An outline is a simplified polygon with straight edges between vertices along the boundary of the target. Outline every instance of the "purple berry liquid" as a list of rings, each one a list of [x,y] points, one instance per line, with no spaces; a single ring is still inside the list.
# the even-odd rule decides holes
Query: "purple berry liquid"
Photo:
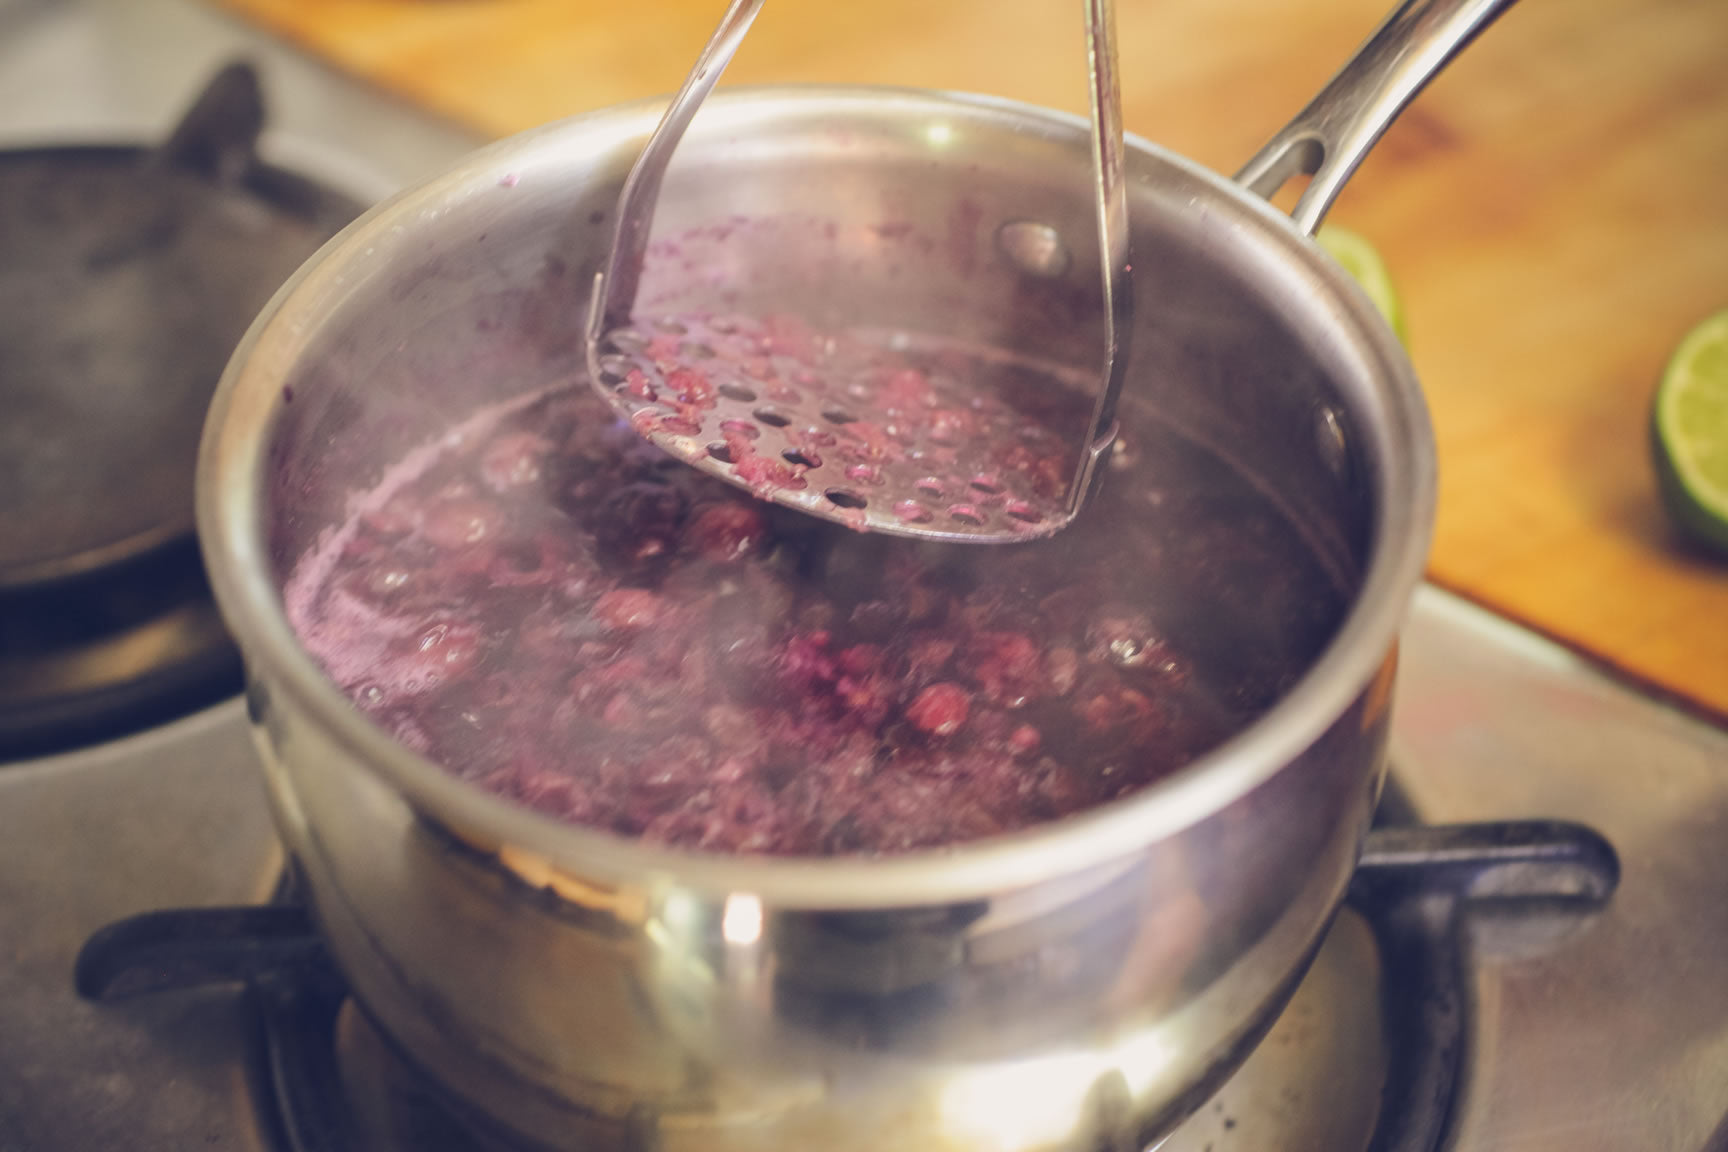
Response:
[[[1172,773],[1268,708],[1336,629],[1347,600],[1282,515],[1228,467],[1154,421],[1129,431],[1102,493],[1075,525],[1051,540],[1008,546],[931,545],[856,532],[758,501],[647,446],[581,383],[485,412],[404,459],[354,505],[359,511],[298,562],[285,588],[289,617],[311,654],[362,710],[399,739],[469,782],[559,819],[665,845],[714,852],[801,855],[908,853],[1011,832],[1109,803]]]

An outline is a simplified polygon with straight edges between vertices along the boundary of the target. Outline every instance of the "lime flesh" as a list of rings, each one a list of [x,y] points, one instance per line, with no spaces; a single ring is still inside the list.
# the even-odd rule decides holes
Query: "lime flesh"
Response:
[[[1403,311],[1389,272],[1382,257],[1366,238],[1346,228],[1330,225],[1321,228],[1315,240],[1361,287],[1380,312],[1401,342],[1406,338]]]
[[[1701,322],[1684,337],[1667,364],[1656,393],[1652,416],[1652,441],[1661,499],[1676,524],[1690,539],[1728,556],[1728,309]]]

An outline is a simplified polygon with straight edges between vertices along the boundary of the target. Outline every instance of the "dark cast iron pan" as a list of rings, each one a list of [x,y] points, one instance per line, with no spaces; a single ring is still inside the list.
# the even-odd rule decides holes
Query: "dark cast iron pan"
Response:
[[[229,353],[272,293],[319,245],[359,212],[361,206],[302,177],[262,163],[254,150],[265,119],[258,76],[248,64],[234,62],[218,73],[162,145],[147,147],[55,147],[0,152],[0,509],[0,594],[50,584],[125,563],[193,533],[192,484],[197,443],[207,405]]]

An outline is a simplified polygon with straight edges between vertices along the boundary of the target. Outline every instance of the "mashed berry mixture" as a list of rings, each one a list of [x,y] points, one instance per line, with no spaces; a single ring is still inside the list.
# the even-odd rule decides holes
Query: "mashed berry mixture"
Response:
[[[1145,787],[1211,746],[1268,701],[1274,684],[1245,693],[1202,686],[1186,655],[1155,626],[1149,599],[1163,545],[1153,533],[1123,532],[1124,500],[1145,498],[1125,457],[1098,513],[1115,518],[1102,534],[1116,563],[1088,560],[1083,526],[1048,541],[1009,546],[932,545],[857,532],[767,504],[670,458],[618,424],[583,383],[484,414],[401,462],[297,567],[286,586],[289,615],[312,654],[363,710],[400,739],[474,784],[560,819],[658,843],[718,852],[808,855],[905,852],[976,839],[1060,818]]]

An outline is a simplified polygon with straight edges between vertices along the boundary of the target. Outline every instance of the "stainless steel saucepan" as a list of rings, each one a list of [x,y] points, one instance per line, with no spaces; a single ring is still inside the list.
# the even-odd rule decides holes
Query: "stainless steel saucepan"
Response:
[[[236,352],[212,411],[199,469],[199,525],[220,604],[247,658],[250,702],[281,832],[305,878],[320,925],[362,1005],[405,1054],[465,1102],[539,1143],[579,1149],[1013,1150],[1141,1147],[1172,1125],[1246,1054],[1299,979],[1344,894],[1382,781],[1396,632],[1425,560],[1434,498],[1434,454],[1424,403],[1405,353],[1368,301],[1308,238],[1350,170],[1397,111],[1508,0],[1408,0],[1305,111],[1233,183],[1145,142],[1132,142],[1128,166],[1138,298],[1123,435],[1156,420],[1226,463],[1275,500],[1331,574],[1345,606],[1330,639],[1281,671],[1282,696],[1257,721],[1176,775],[1114,805],[1040,829],[944,851],[883,859],[763,860],[676,852],[554,822],[464,784],[367,721],[297,645],[279,591],[285,573],[389,462],[485,404],[555,383],[579,383],[581,318],[624,174],[656,120],[651,106],[604,110],[504,141],[375,209],[332,242],[279,293]],[[668,175],[656,223],[684,263],[643,290],[673,304],[722,282],[748,304],[842,299],[849,322],[947,329],[1086,367],[1100,343],[1085,122],[997,100],[917,91],[792,88],[727,92],[706,107]],[[1288,624],[1248,609],[1218,622],[1217,653],[1279,656]],[[1291,221],[1260,199],[1302,168],[1314,176]],[[1279,574],[1251,569],[1220,575],[1250,588]],[[1194,523],[1184,531],[1229,534],[1232,524]]]

